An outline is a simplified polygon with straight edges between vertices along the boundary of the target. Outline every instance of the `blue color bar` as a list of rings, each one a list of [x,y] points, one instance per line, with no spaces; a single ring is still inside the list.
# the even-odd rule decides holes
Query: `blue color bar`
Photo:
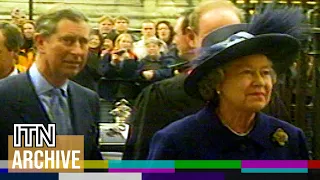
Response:
[[[5,168],[0,168],[0,173],[8,173],[8,169],[7,168],[3,169]]]
[[[57,173],[10,173],[4,174],[6,173],[0,173],[0,179],[3,180],[39,180],[37,179],[44,180],[59,180],[59,174]]]
[[[129,169],[145,168],[149,169],[151,168],[166,169],[173,169],[175,168],[175,164],[174,161],[167,160],[169,161],[163,160],[152,161],[136,160],[109,160],[108,163],[108,168],[110,169],[114,168],[115,169],[122,169],[120,168]]]

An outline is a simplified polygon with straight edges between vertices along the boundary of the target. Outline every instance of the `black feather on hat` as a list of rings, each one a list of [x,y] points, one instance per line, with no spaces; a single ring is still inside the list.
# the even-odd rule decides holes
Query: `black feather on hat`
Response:
[[[246,56],[256,54],[264,54],[271,60],[277,73],[281,69],[289,67],[298,56],[300,48],[300,40],[304,37],[303,34],[304,22],[305,18],[300,9],[294,8],[276,9],[270,6],[263,12],[253,17],[252,21],[246,25],[242,24],[227,26],[212,32],[203,40],[201,54],[197,59],[193,61],[194,69],[188,76],[185,81],[185,89],[188,94],[194,96],[201,97],[198,88],[198,83],[201,78],[209,73],[213,69],[217,68],[235,59]],[[224,39],[217,42],[217,34],[223,34]]]

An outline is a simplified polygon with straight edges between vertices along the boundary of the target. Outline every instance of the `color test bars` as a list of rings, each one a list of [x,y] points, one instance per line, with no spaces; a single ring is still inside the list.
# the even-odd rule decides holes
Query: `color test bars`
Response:
[[[242,173],[308,173],[308,169],[320,169],[320,161],[318,160],[306,161],[308,160],[258,160],[183,160],[169,161],[161,160],[153,161],[131,160],[110,160],[108,161],[84,161],[85,169],[105,169],[109,172],[115,172],[120,173],[124,172],[153,173],[175,173],[176,171],[192,169],[197,170],[197,169],[212,170],[226,169],[241,170]],[[0,173],[8,173],[8,166],[7,161],[0,161]]]

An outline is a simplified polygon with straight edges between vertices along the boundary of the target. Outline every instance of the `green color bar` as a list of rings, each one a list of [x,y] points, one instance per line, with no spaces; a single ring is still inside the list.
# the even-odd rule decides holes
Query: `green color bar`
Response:
[[[175,163],[175,168],[178,169],[241,169],[241,160],[192,160],[194,161],[186,160],[176,160]]]

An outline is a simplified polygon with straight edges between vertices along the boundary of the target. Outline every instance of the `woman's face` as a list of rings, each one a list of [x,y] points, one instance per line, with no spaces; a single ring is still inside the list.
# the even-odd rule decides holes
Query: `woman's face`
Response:
[[[23,26],[23,33],[25,38],[28,39],[32,39],[35,31],[35,29],[33,25],[29,23],[25,23]]]
[[[109,50],[113,48],[113,41],[109,39],[104,39],[103,47],[104,49]]]
[[[90,35],[89,40],[89,48],[94,48],[92,49],[97,48],[98,48],[100,44],[100,40],[98,35]]]
[[[270,60],[264,55],[257,54],[243,57],[236,60],[229,65],[225,70],[223,82],[216,89],[220,91],[220,104],[225,103],[225,105],[233,107],[241,111],[252,112],[257,112],[262,109],[269,103],[273,85],[273,81],[275,78],[275,74],[272,68],[272,64]]]
[[[130,49],[132,48],[132,44],[133,42],[132,38],[128,36],[124,36],[124,37],[120,39],[119,44],[119,49]]]
[[[166,24],[162,23],[160,24],[159,24],[157,29],[157,33],[159,37],[159,39],[160,39],[166,42],[169,38],[170,36],[170,30],[168,26]]]

